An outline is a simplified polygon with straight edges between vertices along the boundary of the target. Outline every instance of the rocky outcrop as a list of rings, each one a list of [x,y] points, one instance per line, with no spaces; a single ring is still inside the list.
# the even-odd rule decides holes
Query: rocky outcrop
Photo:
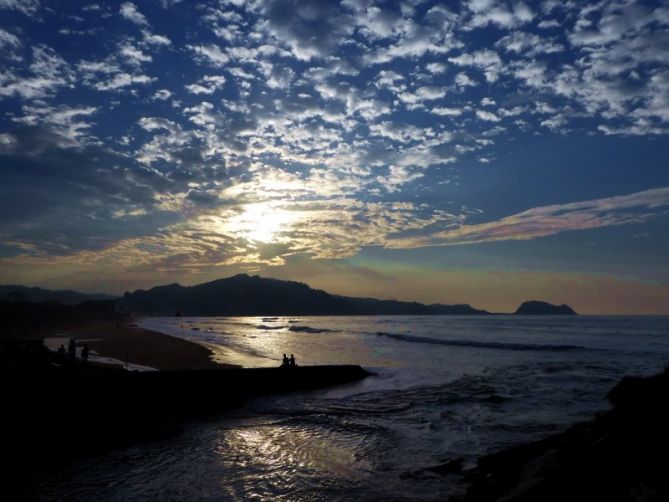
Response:
[[[466,476],[471,483],[464,500],[468,502],[583,501],[657,502],[669,500],[669,408],[669,371],[647,378],[625,378],[608,394],[613,408],[590,422],[576,425],[564,432],[539,441],[521,445],[480,458],[477,467]]]
[[[577,315],[575,311],[569,306],[565,304],[559,305],[555,305],[541,301],[532,300],[524,302],[517,310],[514,314],[517,315]]]

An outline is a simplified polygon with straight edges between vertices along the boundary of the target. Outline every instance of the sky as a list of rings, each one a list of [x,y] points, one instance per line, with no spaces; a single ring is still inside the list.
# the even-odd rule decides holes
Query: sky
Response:
[[[119,2],[0,0],[0,282],[115,293],[174,282],[188,285],[240,273],[302,281],[334,293],[444,303],[465,303],[495,311],[512,311],[527,298],[568,304],[584,314],[669,314],[669,1],[515,1],[493,0],[379,2],[367,0],[320,1],[154,0]]]

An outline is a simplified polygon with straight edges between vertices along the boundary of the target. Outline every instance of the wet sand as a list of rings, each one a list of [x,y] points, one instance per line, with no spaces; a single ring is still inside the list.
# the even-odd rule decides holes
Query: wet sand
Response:
[[[75,337],[79,343],[85,343],[99,355],[109,357],[134,364],[151,367],[160,370],[178,370],[227,369],[239,367],[235,365],[214,362],[211,358],[212,351],[201,345],[161,333],[137,327],[132,327],[132,323],[127,321],[120,321],[118,328],[115,320],[100,320],[89,324],[73,327],[69,329],[60,329],[55,335]]]

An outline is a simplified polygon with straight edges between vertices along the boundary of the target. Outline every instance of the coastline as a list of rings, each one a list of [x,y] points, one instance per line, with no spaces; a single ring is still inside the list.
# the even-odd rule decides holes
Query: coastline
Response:
[[[280,358],[272,359],[248,352],[226,345],[210,341],[207,331],[192,331],[189,320],[185,320],[187,325],[178,330],[174,330],[173,327],[166,326],[159,322],[154,322],[164,318],[147,316],[136,319],[135,324],[141,329],[161,334],[175,338],[204,347],[210,352],[210,358],[213,362],[234,367],[252,368],[265,367],[277,367],[281,364]],[[191,332],[194,336],[190,336]]]
[[[589,421],[575,424],[566,430],[537,441],[519,444],[504,450],[480,457],[476,468],[462,474],[469,485],[465,497],[451,500],[468,502],[581,501],[601,500],[658,502],[669,500],[669,460],[665,457],[669,446],[669,401],[669,368],[662,373],[648,377],[625,377],[606,395],[613,407]],[[461,462],[453,461],[432,470],[445,474],[457,474],[461,468]]]
[[[240,368],[238,365],[215,361],[213,351],[205,346],[188,340],[137,326],[130,319],[104,319],[81,325],[59,329],[57,334],[75,337],[79,343],[86,343],[90,349],[100,356],[113,358],[123,362],[154,368],[161,371],[187,370],[224,369]]]

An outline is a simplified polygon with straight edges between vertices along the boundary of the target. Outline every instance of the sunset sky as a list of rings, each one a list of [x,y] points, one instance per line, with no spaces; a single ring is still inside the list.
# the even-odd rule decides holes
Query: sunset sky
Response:
[[[272,0],[91,2],[31,0],[0,0],[0,282],[113,293],[173,282],[192,284],[244,272],[305,282],[333,293],[447,303],[465,303],[495,311],[513,311],[521,301],[534,298],[569,304],[582,313],[669,313],[669,1],[526,1],[397,2]]]

